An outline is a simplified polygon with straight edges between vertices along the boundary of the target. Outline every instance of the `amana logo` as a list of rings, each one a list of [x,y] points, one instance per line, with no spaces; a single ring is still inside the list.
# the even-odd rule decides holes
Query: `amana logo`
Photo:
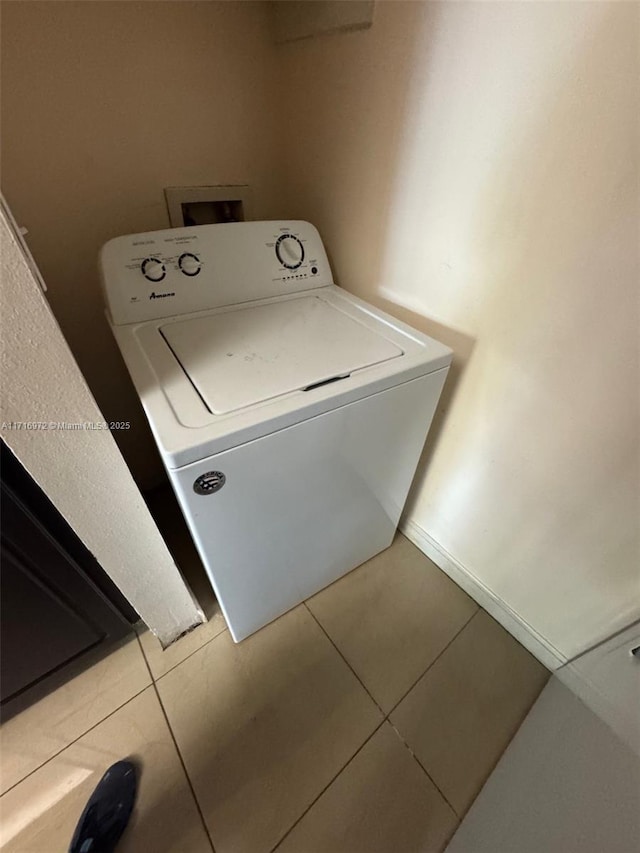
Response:
[[[157,299],[170,297],[175,296],[175,292],[170,292],[160,293],[152,292],[149,297],[151,299]]]

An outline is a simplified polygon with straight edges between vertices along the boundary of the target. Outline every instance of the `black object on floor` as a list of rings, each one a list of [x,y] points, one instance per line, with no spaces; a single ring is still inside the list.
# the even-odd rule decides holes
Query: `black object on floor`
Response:
[[[86,804],[74,833],[68,853],[113,853],[129,821],[136,798],[137,786],[137,773],[135,765],[129,761],[123,760],[114,764],[107,770]]]

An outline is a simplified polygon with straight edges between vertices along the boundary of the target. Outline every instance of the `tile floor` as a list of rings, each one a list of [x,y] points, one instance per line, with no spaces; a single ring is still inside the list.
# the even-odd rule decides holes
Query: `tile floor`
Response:
[[[214,850],[220,853],[397,853],[442,850],[545,683],[549,673],[406,539],[399,534],[392,547],[239,645],[232,642],[180,519],[158,518],[175,556],[202,600],[211,620],[164,651],[146,630],[60,690],[1,727],[2,768],[0,850],[27,853],[63,853],[88,794],[110,762],[133,755],[143,766],[137,810],[119,848],[124,853],[197,853]]]

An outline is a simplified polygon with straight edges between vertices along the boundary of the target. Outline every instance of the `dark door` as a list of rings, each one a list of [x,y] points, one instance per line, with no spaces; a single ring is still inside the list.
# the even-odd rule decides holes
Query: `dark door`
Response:
[[[81,667],[83,662],[95,659],[96,655],[132,632],[130,622],[137,618],[107,577],[17,461],[3,445],[2,452],[0,614],[0,700],[4,715],[12,712],[18,697],[22,706],[51,686],[58,684]]]

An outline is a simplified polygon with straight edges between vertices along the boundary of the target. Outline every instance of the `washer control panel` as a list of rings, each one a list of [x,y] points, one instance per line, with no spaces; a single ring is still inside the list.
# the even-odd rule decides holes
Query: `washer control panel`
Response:
[[[100,256],[101,279],[112,322],[117,325],[178,315],[306,290],[333,284],[331,273],[322,241],[314,226],[304,221],[265,221],[217,224],[170,229],[115,238],[103,246]]]
[[[140,269],[145,278],[153,282],[161,281],[166,277],[167,271],[167,266],[173,262],[173,258],[165,258],[150,256],[141,261]],[[201,269],[202,265],[199,257],[191,252],[185,252],[180,255],[177,260],[177,267],[181,273],[187,276],[193,276],[198,275]]]

